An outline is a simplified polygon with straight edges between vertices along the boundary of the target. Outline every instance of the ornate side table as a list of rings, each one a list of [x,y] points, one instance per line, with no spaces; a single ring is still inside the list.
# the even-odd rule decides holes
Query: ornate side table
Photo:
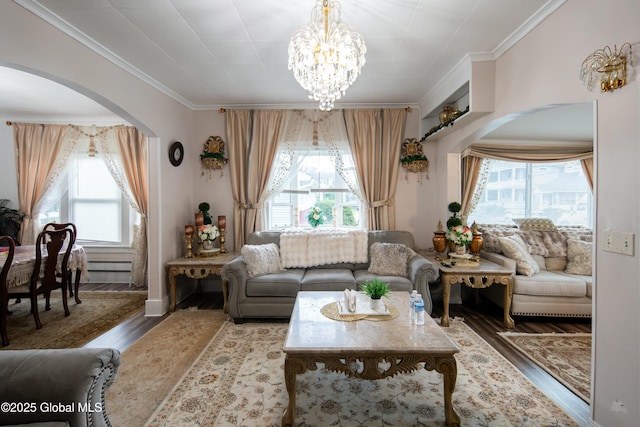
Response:
[[[461,283],[471,288],[476,289],[487,288],[495,284],[504,286],[504,326],[510,329],[515,327],[514,321],[510,314],[510,309],[513,293],[513,271],[500,265],[482,258],[474,265],[454,265],[450,266],[444,265],[433,255],[422,254],[438,267],[442,285],[443,301],[444,308],[441,324],[444,328],[449,326],[449,306],[451,287],[452,284]],[[450,260],[444,260],[445,264]]]
[[[170,288],[170,312],[175,311],[176,303],[176,277],[179,275],[184,275],[189,278],[199,280],[207,277],[210,275],[215,275],[220,276],[222,268],[225,264],[237,257],[240,253],[227,253],[209,257],[200,257],[188,258],[182,257],[174,260],[167,263]],[[224,312],[227,312],[228,283],[221,277],[221,281],[224,303]]]

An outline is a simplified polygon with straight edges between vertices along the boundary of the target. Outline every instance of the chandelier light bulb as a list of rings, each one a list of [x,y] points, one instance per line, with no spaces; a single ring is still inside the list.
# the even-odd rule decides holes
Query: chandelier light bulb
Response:
[[[358,77],[365,62],[366,45],[362,36],[350,28],[341,21],[341,9],[339,1],[317,0],[312,12],[310,22],[293,33],[288,48],[289,59],[288,68],[292,70],[297,81],[308,93],[309,98],[319,102],[319,108],[324,111],[332,110],[334,103],[344,95],[347,89]]]

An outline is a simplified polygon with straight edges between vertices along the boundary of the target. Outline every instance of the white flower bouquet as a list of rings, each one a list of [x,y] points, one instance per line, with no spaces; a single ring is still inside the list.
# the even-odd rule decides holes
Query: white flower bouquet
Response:
[[[312,208],[307,217],[308,221],[312,227],[316,227],[319,225],[323,224],[323,223],[326,219],[326,217],[322,215],[322,209],[316,206]]]
[[[473,236],[471,229],[469,227],[460,225],[449,228],[446,238],[457,246],[465,246],[472,242]]]
[[[201,241],[214,241],[219,235],[218,229],[215,225],[209,224],[204,225],[200,225],[198,228],[198,236]]]

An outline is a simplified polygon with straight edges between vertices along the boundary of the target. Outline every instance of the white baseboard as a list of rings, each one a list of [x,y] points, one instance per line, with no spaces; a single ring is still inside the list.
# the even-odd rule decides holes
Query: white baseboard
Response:
[[[590,418],[590,419],[587,420],[585,424],[585,427],[603,427],[596,422]]]
[[[169,298],[170,297],[166,296],[161,299],[157,300],[146,299],[145,304],[145,317],[158,317],[163,315],[168,312],[169,304]]]

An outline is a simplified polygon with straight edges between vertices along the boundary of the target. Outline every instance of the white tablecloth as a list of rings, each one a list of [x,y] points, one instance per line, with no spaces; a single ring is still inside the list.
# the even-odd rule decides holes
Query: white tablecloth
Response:
[[[35,245],[25,245],[21,246],[16,246],[15,255],[8,273],[7,282],[7,288],[21,286],[29,283],[34,267],[36,254],[35,251]],[[78,245],[73,246],[69,262],[69,267],[72,271],[81,272],[81,283],[85,283],[88,279],[87,257],[83,247]],[[47,255],[45,250],[42,256],[42,269],[44,266]]]

